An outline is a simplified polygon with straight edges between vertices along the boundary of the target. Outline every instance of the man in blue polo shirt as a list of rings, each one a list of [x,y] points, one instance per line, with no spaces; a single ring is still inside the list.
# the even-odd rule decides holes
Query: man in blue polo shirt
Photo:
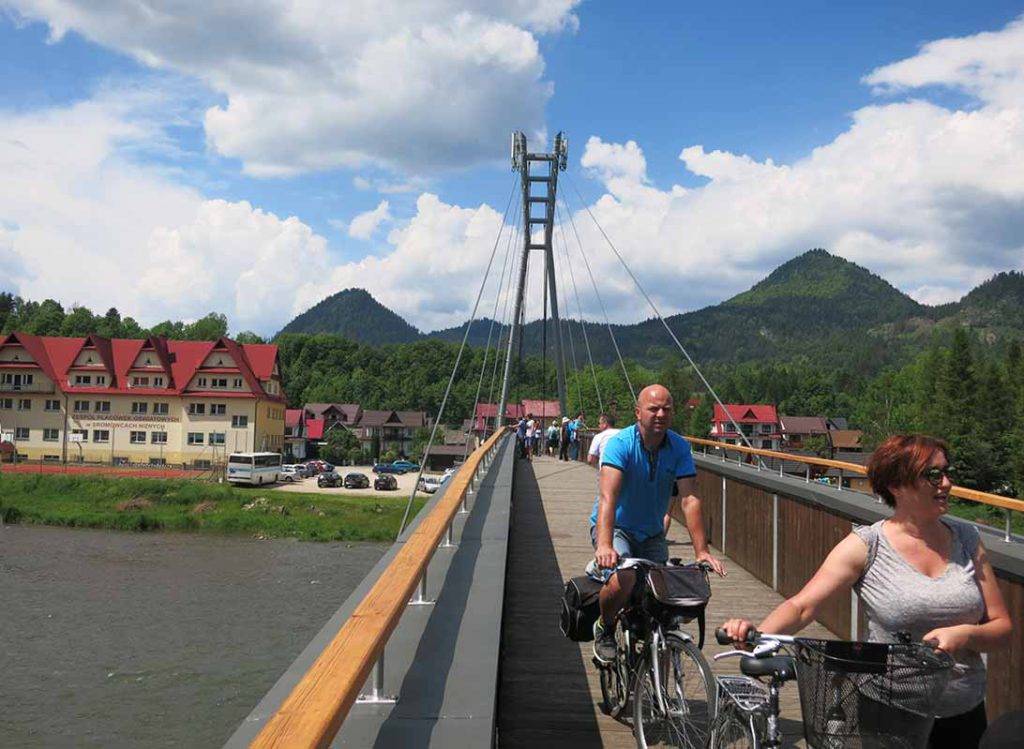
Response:
[[[665,533],[665,519],[675,486],[697,561],[705,561],[719,574],[725,576],[724,566],[709,551],[702,515],[701,502],[696,495],[696,469],[688,442],[669,428],[672,420],[673,400],[669,391],[661,385],[651,385],[640,393],[636,408],[636,424],[621,431],[605,443],[601,455],[600,490],[591,515],[591,535],[597,566],[604,569],[613,569],[621,557],[638,557],[661,563],[667,562],[668,551]],[[595,628],[594,655],[601,661],[610,664],[616,656],[613,623],[618,612],[627,603],[635,578],[633,571],[623,570],[610,576],[600,595],[601,616]]]

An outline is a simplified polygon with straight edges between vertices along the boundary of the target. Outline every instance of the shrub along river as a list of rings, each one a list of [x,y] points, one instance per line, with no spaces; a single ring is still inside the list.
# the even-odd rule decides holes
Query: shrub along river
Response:
[[[0,747],[212,747],[221,745],[387,549],[387,544],[359,542],[312,543],[285,539],[262,540],[179,533],[138,533],[17,525],[0,526],[0,680]]]

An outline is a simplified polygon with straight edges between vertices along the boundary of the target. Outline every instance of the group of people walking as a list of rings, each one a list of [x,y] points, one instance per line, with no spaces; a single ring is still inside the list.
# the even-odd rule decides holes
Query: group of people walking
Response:
[[[829,599],[857,594],[868,620],[868,636],[871,641],[891,643],[895,632],[904,631],[950,655],[959,664],[937,706],[930,747],[976,747],[986,726],[985,707],[986,670],[983,654],[1007,648],[1011,643],[1012,623],[979,533],[973,525],[947,518],[951,486],[949,448],[943,441],[918,434],[889,437],[872,455],[867,466],[872,489],[892,510],[891,516],[870,526],[856,527],[832,551],[800,592],[783,602],[756,626],[760,631],[793,635],[814,620],[816,613]],[[636,423],[618,431],[605,416],[591,449],[592,464],[599,465],[599,491],[590,515],[590,537],[597,567],[605,571],[600,600],[601,615],[595,627],[594,656],[606,664],[615,659],[614,621],[630,597],[634,578],[633,570],[615,571],[621,558],[639,557],[663,564],[668,560],[667,529],[673,508],[684,519],[697,561],[707,562],[721,577],[726,575],[723,563],[710,553],[696,481],[696,468],[688,441],[670,429],[674,405],[671,393],[658,384],[642,390],[636,404]],[[752,621],[735,617],[722,625],[736,643],[744,643]]]
[[[580,446],[580,431],[587,428],[583,411],[577,414],[576,419],[570,419],[566,416],[552,418],[545,427],[543,418],[535,418],[531,412],[520,418],[516,426],[519,457],[529,460],[543,452],[552,457],[556,455],[562,461],[577,460]]]

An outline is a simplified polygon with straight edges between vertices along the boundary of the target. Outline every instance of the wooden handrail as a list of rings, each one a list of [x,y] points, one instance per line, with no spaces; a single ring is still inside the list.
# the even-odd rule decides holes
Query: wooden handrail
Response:
[[[690,443],[727,451],[731,451],[792,462],[839,469],[861,475],[867,475],[866,467],[859,464],[780,452],[724,443],[712,440],[687,436],[686,438]],[[1024,512],[1024,501],[954,485],[949,494],[955,497],[1005,509]]]
[[[502,427],[470,455],[430,514],[422,520],[366,595],[250,745],[255,748],[280,747],[294,748],[329,747],[394,630],[433,554],[458,510],[483,457],[508,430]]]

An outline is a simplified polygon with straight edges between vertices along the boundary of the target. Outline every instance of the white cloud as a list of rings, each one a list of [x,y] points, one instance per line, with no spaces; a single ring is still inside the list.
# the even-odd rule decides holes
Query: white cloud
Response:
[[[392,220],[389,203],[387,200],[382,200],[375,209],[361,213],[352,220],[348,227],[348,235],[357,239],[368,240],[377,230],[381,224]]]
[[[941,86],[969,92],[975,99],[969,108],[953,109],[912,98],[864,107],[853,114],[851,126],[837,138],[788,165],[694,145],[681,149],[680,158],[688,171],[709,181],[699,188],[660,190],[650,184],[642,151],[633,141],[622,145],[591,138],[580,162],[607,190],[590,208],[667,313],[697,308],[749,287],[775,265],[813,247],[823,247],[874,270],[925,303],[950,301],[997,271],[1024,266],[1024,95],[1013,94],[1024,78],[1024,22],[1018,20],[1001,31],[924,45],[919,55],[872,71],[864,80],[891,93],[918,94],[916,86]],[[606,282],[614,316],[623,320],[650,314],[582,209],[575,218],[598,276]]]
[[[426,3],[401,0],[352,0],[341,3],[324,0],[271,0],[261,3],[216,3],[194,0],[156,6],[124,0],[6,0],[26,18],[47,23],[55,40],[71,29],[96,42],[129,55],[147,65],[196,77],[224,96],[227,103],[209,108],[205,120],[208,141],[221,154],[241,160],[247,173],[269,176],[371,164],[413,172],[500,159],[511,121],[532,132],[543,128],[543,108],[553,89],[543,78],[544,65],[535,36],[577,26],[573,10],[580,0],[435,0]]]
[[[234,329],[251,328],[271,333],[288,313],[281,300],[290,299],[306,274],[327,270],[326,241],[295,218],[281,219],[242,203],[203,199],[196,191],[171,182],[154,169],[141,168],[118,156],[135,143],[161,138],[137,113],[131,92],[110,92],[108,96],[74,106],[23,114],[0,115],[0,226],[0,272],[17,292],[30,299],[56,298],[66,305],[79,303],[101,312],[113,306],[149,325],[166,318],[191,319],[213,311],[226,312]]]

